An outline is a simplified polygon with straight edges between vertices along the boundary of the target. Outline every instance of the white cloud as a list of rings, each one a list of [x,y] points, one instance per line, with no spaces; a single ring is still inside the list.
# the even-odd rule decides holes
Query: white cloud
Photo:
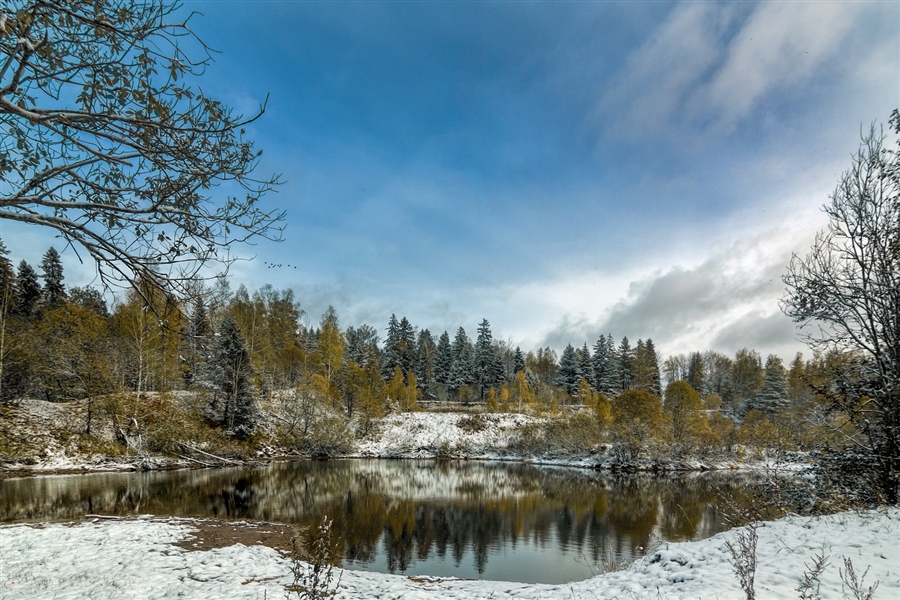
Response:
[[[864,4],[849,2],[768,2],[760,3],[738,33],[724,48],[727,57],[708,85],[697,91],[692,100],[692,108],[695,113],[710,111],[715,114],[720,126],[729,129],[748,116],[765,96],[777,89],[782,92],[804,86],[826,62],[830,61],[839,51],[844,40],[855,26],[864,9]]]
[[[867,39],[850,47],[847,43],[853,32],[860,33],[865,29],[861,22],[869,5],[852,2],[767,2],[755,4],[747,15],[747,5],[683,2],[678,5],[642,46],[631,54],[599,103],[595,119],[602,122],[604,132],[620,138],[640,138],[651,133],[657,138],[661,132],[674,128],[680,132],[679,143],[698,142],[715,132],[726,134],[746,119],[752,118],[761,103],[773,96],[784,99],[807,86],[812,79],[843,64],[858,64],[863,56],[875,56],[869,47],[880,42]]]

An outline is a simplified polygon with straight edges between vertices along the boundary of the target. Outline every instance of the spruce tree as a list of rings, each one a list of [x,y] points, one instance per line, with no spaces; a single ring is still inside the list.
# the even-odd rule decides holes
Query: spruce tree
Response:
[[[688,367],[687,382],[691,385],[693,389],[702,394],[707,393],[707,387],[704,380],[704,366],[703,355],[699,352],[690,352],[688,359]]]
[[[632,350],[627,336],[624,336],[618,348],[619,370],[618,368],[619,384],[622,391],[627,390],[631,388],[632,380],[631,366],[633,358]]]
[[[612,348],[612,338],[610,333],[610,337],[600,336],[594,346],[593,364],[594,380],[594,386],[597,391],[603,394],[611,397],[617,393],[617,389],[614,364],[611,354]]]
[[[399,363],[404,375],[414,371],[416,360],[416,339],[415,329],[405,316],[401,318],[398,325],[397,346],[397,352],[399,359]]]
[[[65,288],[62,282],[64,278],[63,269],[60,254],[51,246],[43,256],[40,266],[43,273],[41,277],[44,281],[42,293],[44,302],[49,308],[54,308],[65,302],[66,298]]]
[[[559,363],[559,368],[553,382],[557,386],[563,389],[568,393],[573,395],[577,392],[578,386],[578,359],[574,347],[570,344],[568,344],[561,355]]]
[[[217,388],[222,395],[221,414],[217,416],[228,434],[240,439],[247,439],[255,430],[256,420],[252,382],[252,369],[249,356],[244,339],[233,317],[229,316],[224,319],[219,329],[218,344],[214,365]]]
[[[377,346],[378,338],[376,329],[369,324],[364,324],[357,328],[351,326],[347,328],[344,335],[347,355],[348,359],[354,362],[361,367],[366,368],[371,362],[378,361],[380,366],[381,354]]]
[[[435,379],[435,365],[436,347],[434,339],[432,335],[428,329],[424,329],[419,332],[416,342],[416,361],[414,371],[418,387],[430,395],[429,391]]]
[[[459,327],[451,347],[452,355],[452,365],[448,385],[451,391],[457,392],[462,387],[473,383],[472,368],[473,359],[472,354],[471,344],[463,327]]]
[[[16,287],[17,295],[14,313],[29,320],[35,316],[41,295],[41,289],[37,274],[31,266],[23,259],[18,266],[16,278]]]
[[[395,314],[392,314],[389,321],[382,356],[382,378],[387,382],[392,380],[396,368],[400,367],[402,371],[400,352],[400,327]]]
[[[521,349],[517,346],[514,352],[513,359],[513,371],[515,375],[525,370],[525,357]]]
[[[648,338],[645,344],[645,351],[647,355],[647,367],[650,373],[650,391],[657,396],[662,396],[660,364],[659,356],[655,349],[652,339]]]
[[[449,384],[450,380],[453,362],[453,352],[448,332],[444,331],[439,338],[436,350],[435,361],[435,381],[442,384]]]
[[[588,346],[585,341],[582,348],[578,354],[578,363],[577,374],[579,381],[582,379],[586,380],[591,387],[593,387],[594,380],[593,373],[593,360]]]
[[[759,395],[755,398],[748,401],[746,408],[748,412],[753,409],[768,413],[774,413],[787,407],[788,387],[787,376],[781,358],[771,354],[767,357],[765,365],[762,385]]]
[[[15,293],[15,276],[12,264],[8,258],[9,252],[1,238],[0,241],[0,310],[4,310],[3,315],[12,307]]]
[[[493,386],[494,381],[495,357],[492,344],[492,335],[489,323],[486,319],[483,319],[478,328],[478,333],[475,345],[472,367],[473,378],[479,389],[480,400],[484,400],[485,390]]]

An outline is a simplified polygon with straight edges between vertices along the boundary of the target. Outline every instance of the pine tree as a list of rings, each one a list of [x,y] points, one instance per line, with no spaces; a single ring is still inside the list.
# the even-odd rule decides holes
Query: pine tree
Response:
[[[594,376],[594,386],[597,391],[604,395],[611,396],[615,394],[617,390],[616,379],[614,372],[614,367],[611,354],[613,347],[611,333],[609,337],[600,336],[594,346],[593,364]]]
[[[702,394],[706,393],[707,391],[704,379],[704,365],[702,353],[694,351],[690,353],[688,357],[688,366],[687,381],[693,389]]]
[[[15,277],[11,262],[7,257],[9,252],[0,238],[0,398],[3,398],[4,364],[8,352],[6,336],[7,330],[7,319],[15,300]]]
[[[525,370],[525,357],[521,349],[517,346],[514,353],[513,360],[513,371],[514,375]]]
[[[12,306],[15,289],[15,276],[12,264],[8,258],[9,252],[1,238],[0,240],[0,308],[8,309]]]
[[[662,396],[662,391],[660,365],[660,361],[659,356],[655,349],[652,339],[648,338],[645,344],[645,350],[647,358],[646,365],[650,375],[650,391],[657,396]]]
[[[446,331],[441,334],[438,341],[435,358],[435,381],[442,384],[449,384],[450,380],[453,362],[453,353],[448,333]]]
[[[454,392],[458,392],[461,387],[471,384],[473,382],[472,367],[473,358],[472,353],[471,344],[463,327],[459,327],[451,347],[452,357],[452,365],[448,383],[448,387]]]
[[[42,278],[44,280],[43,293],[43,299],[46,305],[52,308],[61,305],[66,299],[65,287],[62,282],[64,278],[62,262],[59,253],[51,246],[43,256],[40,266],[43,273]]]
[[[212,335],[212,329],[206,305],[202,297],[198,296],[191,301],[191,312],[184,335],[187,348],[185,355],[186,368],[184,377],[188,385],[196,384],[202,386],[209,386],[209,375],[206,371],[210,358]]]
[[[585,342],[582,348],[578,354],[578,358],[577,375],[579,380],[584,379],[592,386],[594,380],[593,373],[593,359],[587,344]]]
[[[622,339],[618,349],[619,369],[618,368],[619,384],[622,391],[631,389],[632,383],[631,364],[633,359],[633,353],[627,336]]]
[[[574,347],[570,344],[568,344],[561,355],[559,363],[559,368],[553,382],[557,386],[563,389],[572,396],[577,393],[579,381],[578,366],[578,359]]]
[[[486,319],[483,319],[478,328],[478,333],[475,345],[472,369],[474,380],[479,389],[479,396],[481,400],[484,400],[486,390],[494,385],[495,373],[495,356],[492,345],[492,335],[489,323]]]
[[[747,402],[746,411],[755,409],[767,413],[773,413],[783,409],[787,406],[788,386],[787,376],[781,358],[771,354],[767,358],[765,366],[762,385],[759,395]]]
[[[400,342],[400,327],[395,314],[392,314],[387,329],[387,333],[382,354],[382,377],[387,382],[392,380],[394,376],[394,371],[399,366],[402,371],[401,359],[399,350]]]
[[[376,329],[368,324],[364,324],[357,328],[348,327],[344,335],[345,339],[346,349],[348,359],[354,362],[361,367],[365,368],[372,362],[378,362],[380,366],[381,354],[377,346],[378,338]]]
[[[725,400],[730,409],[738,413],[745,411],[744,404],[750,402],[758,396],[763,378],[763,372],[760,355],[754,350],[745,349],[738,350],[732,363],[728,389],[726,391]]]
[[[435,369],[436,347],[434,338],[428,329],[424,329],[419,332],[416,342],[416,361],[414,371],[419,388],[425,391],[426,395],[430,395],[430,390],[435,379]]]
[[[35,315],[41,295],[41,288],[39,283],[37,274],[31,266],[23,259],[18,266],[16,278],[16,287],[17,295],[14,313],[27,319],[32,319]]]
[[[405,316],[400,319],[398,327],[397,353],[399,357],[399,362],[404,374],[405,375],[414,371],[416,360],[416,336],[415,329]]]
[[[246,347],[244,339],[233,317],[229,316],[223,320],[219,329],[218,344],[214,365],[217,385],[223,397],[221,411],[221,415],[216,415],[229,434],[239,439],[246,439],[254,432],[256,421],[252,383],[252,370],[249,353]]]

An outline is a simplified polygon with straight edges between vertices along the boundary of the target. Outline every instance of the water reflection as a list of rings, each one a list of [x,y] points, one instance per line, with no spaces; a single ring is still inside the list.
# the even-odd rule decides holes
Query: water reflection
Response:
[[[260,520],[309,526],[319,523],[323,514],[331,516],[342,544],[344,567],[388,572],[558,583],[591,576],[592,566],[631,560],[660,542],[705,538],[725,529],[715,506],[722,496],[740,497],[747,482],[736,477],[711,474],[687,476],[616,475],[579,470],[504,463],[359,460],[320,462],[283,462],[257,468],[43,477],[0,480],[0,518],[4,520],[70,520],[94,513],[123,515],[148,514]]]

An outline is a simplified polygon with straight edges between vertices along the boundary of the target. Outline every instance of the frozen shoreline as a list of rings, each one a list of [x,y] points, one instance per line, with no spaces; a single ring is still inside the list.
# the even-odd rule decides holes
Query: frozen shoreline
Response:
[[[288,560],[270,547],[237,544],[205,551],[190,551],[172,544],[190,536],[197,520],[144,518],[126,520],[89,519],[78,523],[0,526],[0,593],[5,598],[169,598],[179,596],[201,599],[222,597],[256,599],[285,597],[284,586],[291,582]],[[724,544],[742,531],[738,528],[701,541],[666,544],[626,569],[563,585],[546,585],[503,582],[412,577],[343,570],[338,598],[427,599],[523,598],[743,598]],[[829,563],[821,577],[822,598],[845,598],[838,570],[849,557],[859,575],[868,569],[864,584],[880,583],[874,598],[891,598],[900,596],[900,508],[875,511],[842,513],[820,517],[790,517],[760,524],[756,589],[759,598],[796,598],[804,570],[817,553],[825,553]]]

